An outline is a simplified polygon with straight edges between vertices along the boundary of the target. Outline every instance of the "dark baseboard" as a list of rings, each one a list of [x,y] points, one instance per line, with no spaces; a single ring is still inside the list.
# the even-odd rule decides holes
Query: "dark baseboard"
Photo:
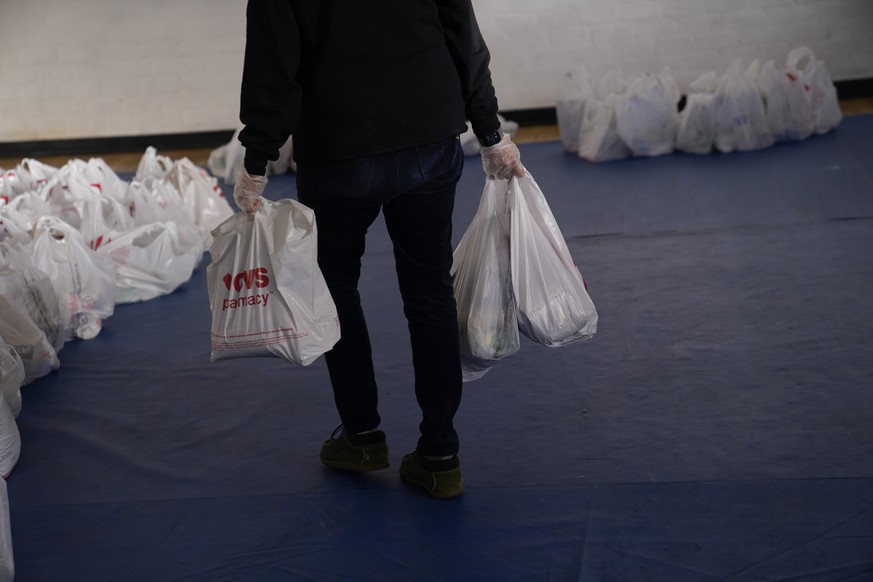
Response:
[[[233,137],[234,129],[192,133],[88,138],[0,143],[0,157],[38,158],[42,156],[61,155],[84,155],[110,153],[143,151],[150,145],[159,150],[174,150],[208,148],[216,148],[228,142]],[[555,107],[500,111],[507,120],[516,122],[521,126],[546,125],[557,125],[557,116]],[[839,81],[834,82],[840,99],[852,99],[873,97],[873,78]],[[682,109],[682,101],[678,106]]]
[[[0,157],[38,158],[42,156],[59,155],[99,154],[144,151],[149,146],[155,147],[158,151],[209,148],[214,148],[229,142],[233,135],[234,129],[217,131],[176,134],[145,135],[114,137],[104,137],[0,143]]]
[[[522,126],[545,125],[553,125],[557,124],[557,116],[555,107],[530,109],[505,111],[501,111],[500,114],[509,121],[515,122]]]
[[[837,90],[837,93],[840,99],[852,99],[873,97],[873,78],[860,79],[843,81],[835,81],[834,84]]]

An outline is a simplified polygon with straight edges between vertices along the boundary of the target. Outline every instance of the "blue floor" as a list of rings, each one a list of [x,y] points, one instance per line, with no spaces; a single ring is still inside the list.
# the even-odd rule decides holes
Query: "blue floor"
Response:
[[[552,350],[524,339],[521,351],[467,387],[457,420],[467,492],[456,500],[436,501],[400,483],[396,470],[401,457],[415,446],[418,422],[406,336],[389,243],[380,220],[373,229],[365,259],[362,293],[374,342],[384,430],[388,433],[392,468],[363,476],[332,471],[319,464],[318,450],[337,422],[323,359],[304,369],[267,358],[209,361],[209,322],[204,262],[189,282],[170,296],[117,308],[96,339],[65,344],[59,371],[23,388],[22,456],[8,483],[17,581],[540,581],[873,580],[873,116],[848,117],[832,134],[751,153],[670,156],[593,164],[563,152],[559,142],[521,145],[522,160],[544,190],[600,314],[599,332],[591,341]],[[459,239],[477,207],[484,180],[477,158],[469,158],[458,192],[455,239]],[[271,178],[269,198],[294,197],[293,175]]]

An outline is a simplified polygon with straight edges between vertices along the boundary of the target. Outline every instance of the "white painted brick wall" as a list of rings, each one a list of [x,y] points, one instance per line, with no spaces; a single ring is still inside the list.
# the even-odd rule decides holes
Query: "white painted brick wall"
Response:
[[[244,39],[244,0],[0,0],[0,142],[176,133],[231,129],[236,126]],[[809,46],[825,60],[835,81],[873,77],[873,0],[474,0],[481,27],[493,54],[492,70],[502,110],[552,107],[567,71],[584,62],[596,79],[615,67],[627,75],[670,67],[682,87],[704,71],[723,71],[735,57],[783,60],[792,47]]]
[[[699,75],[712,69],[722,73],[735,58],[783,61],[793,47],[808,46],[826,63],[835,81],[873,77],[873,0],[474,0],[481,27],[493,55],[492,71],[502,110],[552,107],[566,72],[583,62],[596,80],[614,68],[628,75],[643,72],[657,72],[668,65],[682,88]]]

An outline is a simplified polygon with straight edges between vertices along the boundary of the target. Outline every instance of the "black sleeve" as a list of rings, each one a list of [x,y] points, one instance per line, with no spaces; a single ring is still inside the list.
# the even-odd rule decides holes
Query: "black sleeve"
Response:
[[[255,175],[265,175],[267,160],[278,160],[279,150],[293,132],[300,110],[301,90],[296,78],[300,62],[300,37],[296,19],[290,2],[286,0],[249,0],[247,5],[246,26],[246,42],[240,102],[240,120],[244,126],[239,135],[239,140],[246,149],[245,167],[248,172]]]
[[[489,68],[490,60],[490,53],[481,34],[472,6],[471,0],[436,0],[448,48],[455,63],[461,82],[467,117],[475,133],[479,138],[500,128],[500,123],[497,116],[498,106]]]

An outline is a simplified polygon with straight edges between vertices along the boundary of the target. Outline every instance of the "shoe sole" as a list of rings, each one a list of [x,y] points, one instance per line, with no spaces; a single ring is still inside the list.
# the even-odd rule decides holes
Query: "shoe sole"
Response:
[[[429,484],[422,482],[410,477],[405,476],[401,474],[401,480],[408,484],[417,486],[423,488],[432,498],[439,499],[446,499],[458,496],[464,493],[464,489],[463,486],[453,490],[441,492],[434,491]]]
[[[333,468],[358,472],[365,472],[385,469],[389,467],[389,463],[363,465],[344,461],[334,461],[322,459],[322,463],[327,466]]]

